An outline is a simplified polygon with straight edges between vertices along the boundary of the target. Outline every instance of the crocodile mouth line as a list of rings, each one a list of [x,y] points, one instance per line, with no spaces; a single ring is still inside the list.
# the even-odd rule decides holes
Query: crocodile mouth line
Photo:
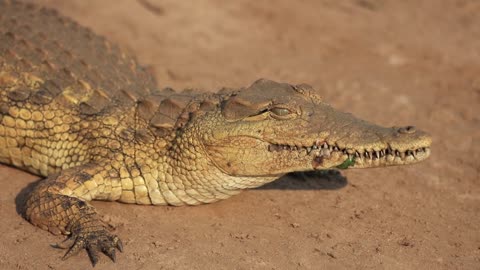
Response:
[[[349,160],[354,160],[360,163],[369,163],[378,161],[382,161],[392,163],[396,161],[405,162],[422,161],[430,155],[430,147],[421,147],[404,151],[388,147],[377,151],[375,150],[364,149],[342,148],[335,144],[329,144],[323,141],[321,142],[317,141],[312,146],[305,146],[282,144],[276,144],[272,143],[267,146],[269,152],[303,152],[307,155],[311,155],[315,157],[321,156],[328,157],[334,153],[346,155]]]

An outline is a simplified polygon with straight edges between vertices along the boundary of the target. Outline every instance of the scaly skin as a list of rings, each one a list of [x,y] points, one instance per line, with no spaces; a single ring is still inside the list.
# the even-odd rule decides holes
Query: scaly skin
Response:
[[[202,94],[191,90],[177,93],[169,89],[157,90],[153,79],[130,57],[120,49],[51,10],[4,0],[0,0],[0,128],[0,162],[46,177],[29,195],[25,207],[25,217],[32,223],[55,234],[65,234],[70,236],[60,247],[69,248],[64,259],[86,248],[94,265],[98,260],[98,253],[103,252],[115,261],[115,248],[122,249],[121,240],[110,232],[88,200],[107,200],[128,203],[162,205],[195,205],[225,199],[247,188],[258,187],[290,172],[335,168],[362,168],[415,163],[429,157],[431,140],[427,134],[412,127],[396,128],[380,127],[335,110],[323,102],[308,85],[294,86],[260,79],[246,89],[224,90],[214,94]]]

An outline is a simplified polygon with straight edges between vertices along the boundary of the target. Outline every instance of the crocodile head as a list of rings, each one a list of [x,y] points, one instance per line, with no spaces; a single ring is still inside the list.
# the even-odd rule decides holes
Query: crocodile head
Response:
[[[195,120],[197,130],[201,130],[200,140],[209,159],[226,174],[237,176],[276,176],[295,171],[302,171],[332,168],[363,168],[416,163],[427,158],[430,153],[431,136],[411,126],[405,127],[382,127],[359,119],[348,113],[338,111],[322,101],[309,86],[303,85],[295,86],[264,80],[259,80],[247,88],[225,97],[218,107]]]

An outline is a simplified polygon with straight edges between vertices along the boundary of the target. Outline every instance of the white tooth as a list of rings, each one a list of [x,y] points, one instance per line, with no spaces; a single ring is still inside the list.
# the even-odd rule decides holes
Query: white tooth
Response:
[[[318,149],[318,147],[319,146],[315,145],[314,144],[313,149]]]
[[[328,144],[326,143],[325,142],[322,146],[322,148],[326,149],[327,147],[328,149]]]
[[[322,149],[319,153],[323,156],[329,157],[330,155],[330,150],[326,149]]]
[[[312,150],[312,147],[308,147],[307,150],[307,154],[310,154]]]
[[[361,158],[357,159],[355,161],[356,166],[357,165],[363,165],[364,164],[364,160]]]

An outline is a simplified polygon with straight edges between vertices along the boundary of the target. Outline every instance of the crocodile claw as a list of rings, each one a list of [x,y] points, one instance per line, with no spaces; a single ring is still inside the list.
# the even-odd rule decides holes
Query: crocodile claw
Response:
[[[65,254],[62,259],[65,260],[69,258],[74,255],[78,254],[81,250],[86,249],[87,252],[93,266],[95,266],[99,259],[99,253],[101,252],[108,256],[114,263],[116,260],[116,248],[121,252],[123,251],[123,245],[121,241],[117,236],[112,234],[105,229],[100,230],[85,232],[80,232],[77,234],[71,236],[61,243],[55,245],[55,247],[66,249],[69,249]]]

